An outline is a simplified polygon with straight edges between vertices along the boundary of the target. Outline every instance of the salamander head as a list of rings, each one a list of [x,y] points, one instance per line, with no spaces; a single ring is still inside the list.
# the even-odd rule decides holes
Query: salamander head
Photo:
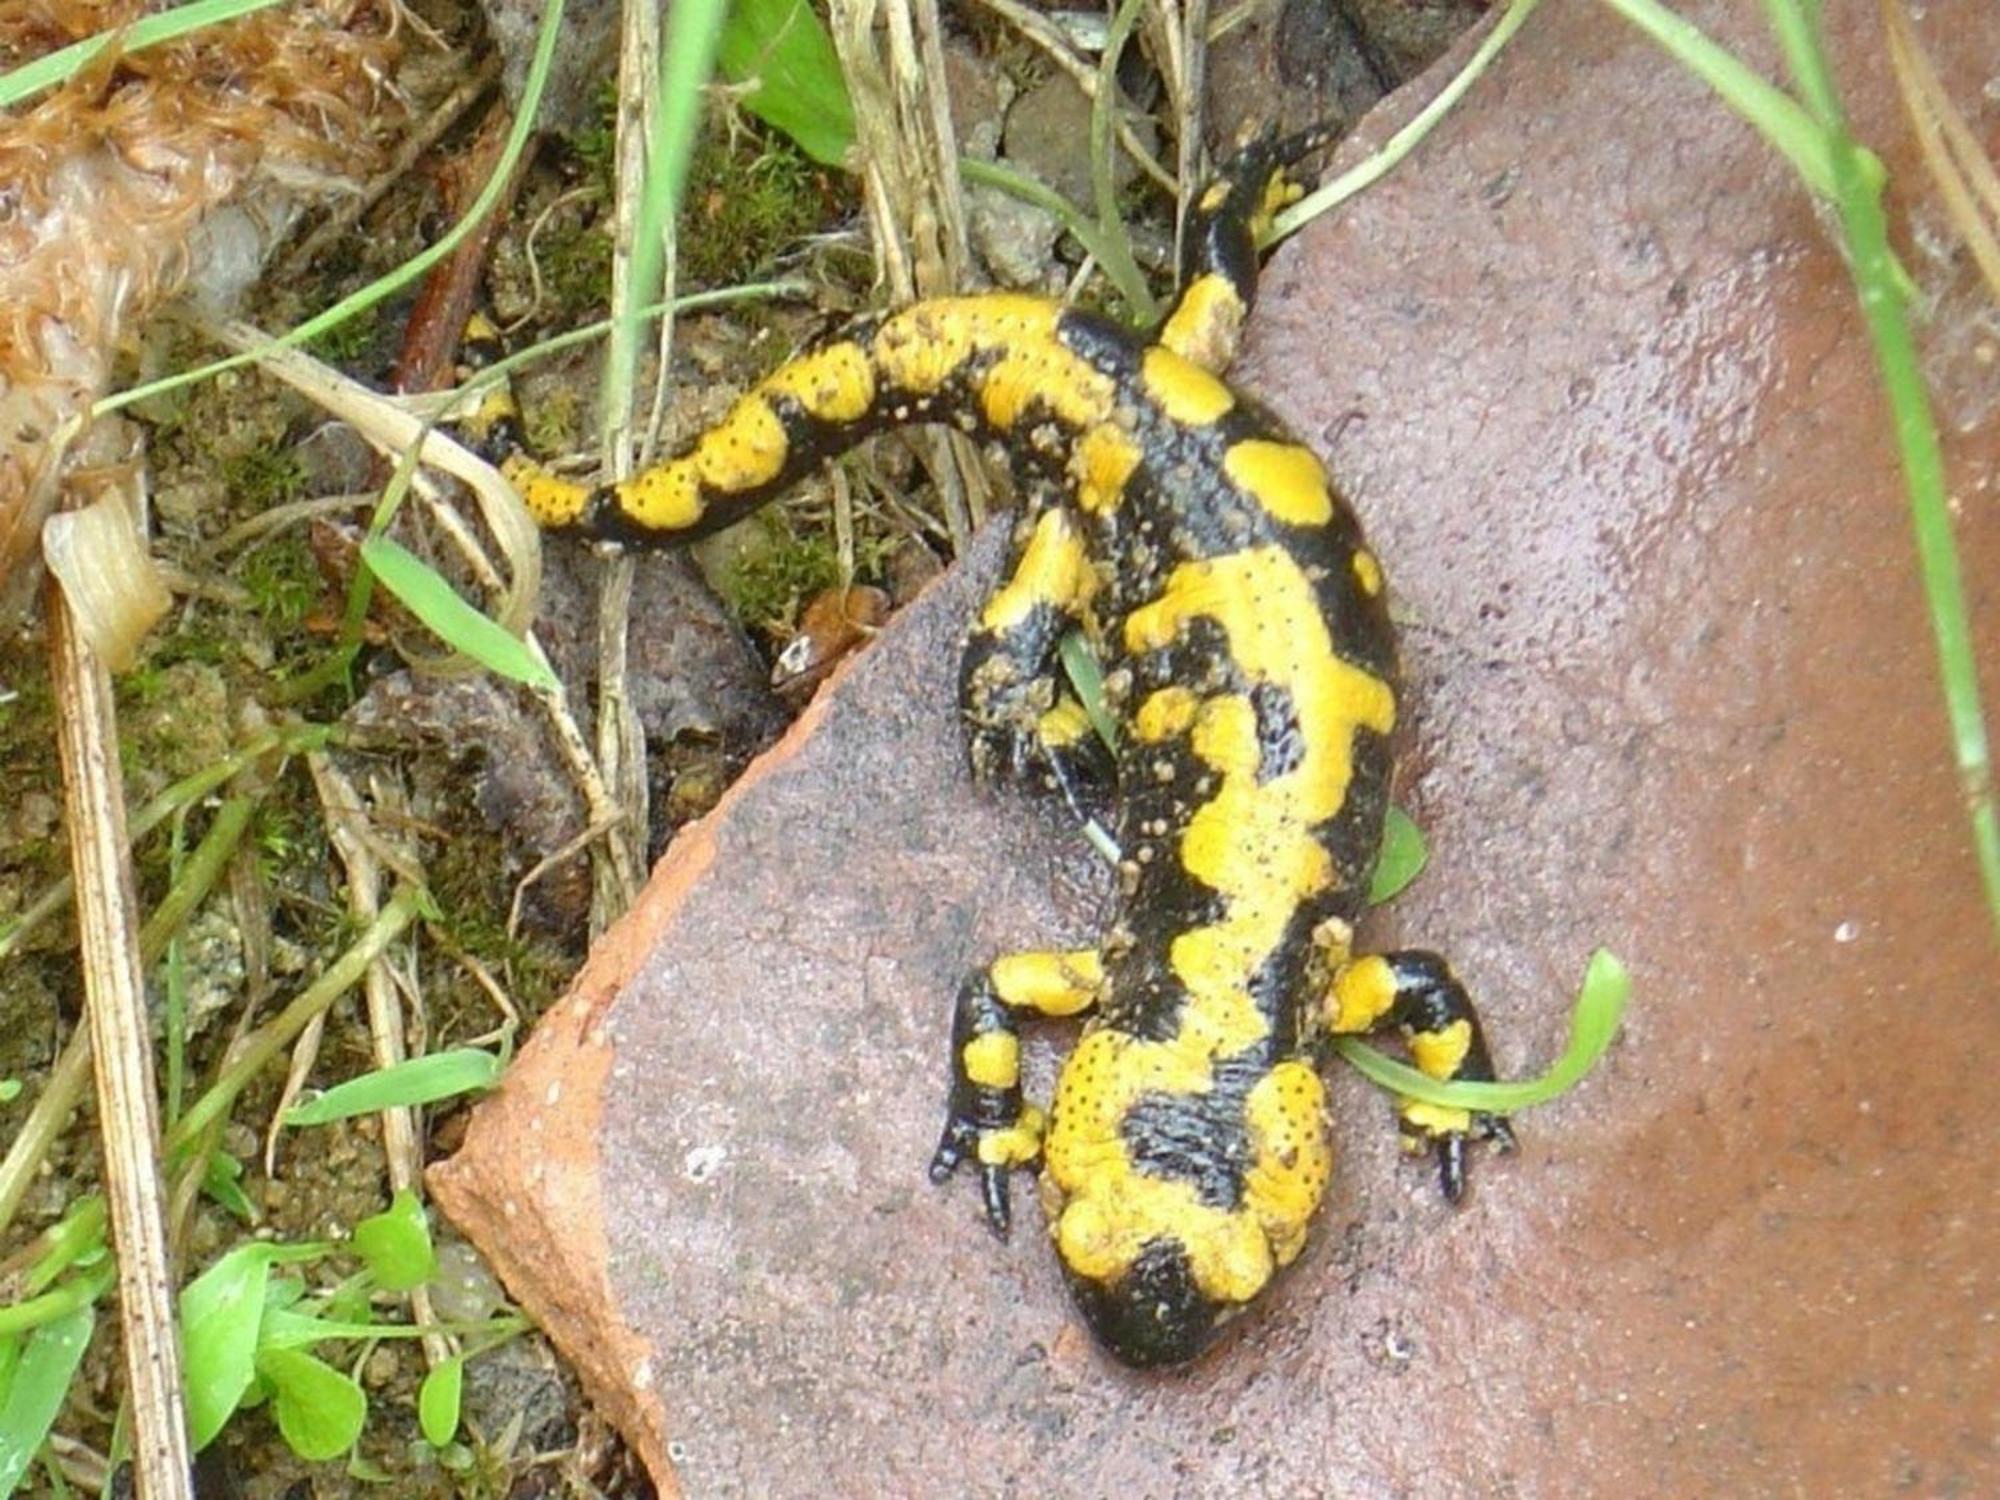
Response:
[[[1121,1362],[1141,1369],[1189,1361],[1208,1347],[1223,1326],[1247,1304],[1214,1300],[1197,1285],[1186,1248],[1175,1239],[1153,1239],[1123,1273],[1108,1283],[1067,1270],[1073,1297],[1096,1338]]]

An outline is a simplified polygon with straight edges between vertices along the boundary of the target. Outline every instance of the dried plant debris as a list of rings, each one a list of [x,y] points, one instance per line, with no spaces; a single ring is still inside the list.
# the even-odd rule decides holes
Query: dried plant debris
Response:
[[[308,199],[338,191],[375,156],[375,120],[388,103],[384,80],[395,54],[393,6],[368,0],[302,0],[130,54],[107,48],[66,82],[0,122],[0,453],[0,619],[16,614],[29,588],[25,566],[56,495],[63,451],[108,381],[115,352],[162,302],[195,282],[203,298],[225,300],[255,276],[265,253]],[[11,7],[0,21],[0,45],[13,63],[28,62],[146,13],[142,0],[52,0],[34,7]]]

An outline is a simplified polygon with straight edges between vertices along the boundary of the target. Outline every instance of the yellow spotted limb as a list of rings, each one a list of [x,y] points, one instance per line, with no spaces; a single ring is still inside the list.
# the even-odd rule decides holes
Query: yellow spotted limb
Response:
[[[961,1164],[973,1163],[979,1171],[986,1216],[995,1233],[1005,1237],[1011,1222],[1009,1175],[1016,1169],[1040,1166],[1044,1119],[1041,1111],[1024,1103],[1021,1086],[1017,1014],[1024,1011],[1049,1016],[1076,1016],[1094,1006],[1103,982],[1102,960],[1095,950],[1026,952],[1003,957],[962,985],[954,1011],[950,1092],[946,1123],[929,1170],[933,1181],[946,1181]]]
[[[1492,1081],[1495,1072],[1478,1014],[1462,984],[1439,955],[1418,949],[1352,959],[1337,969],[1325,1000],[1324,1025],[1329,1034],[1354,1035],[1393,1029],[1401,1034],[1413,1065],[1426,1076],[1443,1081]],[[1455,1203],[1464,1195],[1467,1139],[1493,1140],[1504,1151],[1516,1144],[1505,1118],[1404,1098],[1399,1105],[1401,1132],[1408,1152],[1435,1154],[1445,1198]]]
[[[1085,820],[1097,813],[1114,781],[1111,752],[1095,735],[1079,702],[1060,685],[1058,652],[1062,639],[1071,629],[1086,628],[1098,581],[1079,522],[1067,507],[1051,505],[1025,516],[1016,531],[1007,578],[987,600],[969,631],[960,666],[960,698],[973,770],[982,779],[1024,780],[1039,775]]]

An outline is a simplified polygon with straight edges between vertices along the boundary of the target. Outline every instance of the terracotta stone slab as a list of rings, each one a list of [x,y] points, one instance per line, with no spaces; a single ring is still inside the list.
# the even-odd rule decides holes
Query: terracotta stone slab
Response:
[[[1248,1331],[1192,1371],[1140,1378],[1102,1360],[1072,1321],[1034,1215],[1006,1248],[978,1226],[968,1184],[933,1192],[921,1178],[938,1122],[948,993],[966,967],[1007,944],[1089,931],[1093,872],[1060,821],[964,787],[950,705],[950,638],[973,589],[957,578],[909,610],[710,821],[684,838],[435,1182],[438,1195],[570,1353],[657,1470],[693,1495],[1435,1496],[1984,1494],[2000,1492],[2000,1216],[1985,1060],[2000,1054],[1995,957],[1956,795],[1898,480],[1843,267],[1785,169],[1741,126],[1596,5],[1549,0],[1511,54],[1417,159],[1278,257],[1240,378],[1291,414],[1357,496],[1401,602],[1417,726],[1403,791],[1432,837],[1433,868],[1372,936],[1445,946],[1483,994],[1503,1066],[1522,1071],[1553,1053],[1585,954],[1603,942],[1629,959],[1639,988],[1626,1033],[1597,1078],[1524,1123],[1520,1157],[1482,1162],[1472,1203],[1454,1215],[1395,1153],[1382,1101],[1349,1076],[1332,1086],[1343,1165],[1314,1250]],[[1928,354],[1946,389],[1952,471],[1989,692],[2000,690],[1999,337],[1921,200],[1908,264],[1936,301]],[[1912,201],[1924,194],[1875,58],[1871,5],[1827,6],[1860,121]],[[1927,8],[1953,92],[1995,138],[2000,11],[1978,0]],[[1711,32],[1766,59],[1755,7],[1687,6]]]

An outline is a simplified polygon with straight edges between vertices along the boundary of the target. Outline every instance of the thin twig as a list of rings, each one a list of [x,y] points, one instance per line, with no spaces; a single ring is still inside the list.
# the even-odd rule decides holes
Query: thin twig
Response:
[[[1096,67],[1078,55],[1066,35],[1041,13],[1015,0],[980,0],[981,4],[1016,28],[1030,42],[1042,50],[1059,68],[1070,76],[1087,98],[1095,102],[1098,86]],[[1178,192],[1175,177],[1150,153],[1122,112],[1117,124],[1120,143],[1145,173],[1170,195]]]
[[[272,285],[288,284],[320,264],[322,255],[348,233],[388,190],[404,180],[411,170],[457,122],[461,115],[498,76],[501,55],[496,51],[481,60],[472,72],[399,145],[388,165],[357,192],[344,199],[282,258],[273,275]]]
[[[307,761],[326,814],[329,837],[345,869],[350,914],[361,924],[372,923],[380,914],[381,873],[371,847],[380,839],[360,836],[370,820],[358,790],[328,756],[314,755]],[[386,1069],[404,1061],[408,1055],[402,1009],[385,955],[369,965],[364,987],[375,1066]],[[382,1139],[392,1190],[421,1193],[422,1154],[413,1111],[398,1105],[381,1111]],[[422,1338],[426,1361],[433,1369],[456,1353],[450,1339],[431,1332]],[[428,1287],[418,1286],[409,1293],[414,1321],[423,1326],[435,1323]]]
[[[1992,294],[2000,294],[2000,178],[1948,95],[1900,0],[1881,0],[1880,8],[1898,86],[1929,171],[1953,223],[1975,259]]]
[[[370,963],[407,928],[419,909],[421,898],[415,888],[401,887],[362,936],[276,1016],[233,1046],[215,1083],[202,1094],[166,1134],[165,1149],[170,1155],[182,1152],[206,1129],[223,1118],[244,1086],[303,1030],[305,1026],[363,978]]]
[[[132,1448],[137,1491],[142,1500],[194,1500],[159,1160],[160,1138],[147,1011],[138,951],[138,929],[110,675],[76,630],[60,587],[51,579],[46,595],[73,867],[77,887],[86,999],[95,1063],[106,1190],[117,1260],[125,1367],[133,1417]]]

